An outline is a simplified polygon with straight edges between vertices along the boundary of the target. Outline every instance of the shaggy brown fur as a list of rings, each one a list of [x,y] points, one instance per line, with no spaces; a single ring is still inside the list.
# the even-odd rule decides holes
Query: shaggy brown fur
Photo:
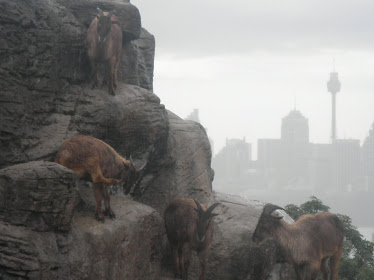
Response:
[[[93,79],[92,90],[98,85],[98,63],[105,63],[105,76],[103,80],[103,85],[107,83],[109,94],[114,95],[114,91],[117,87],[118,79],[118,74],[117,74],[122,52],[122,31],[119,25],[118,18],[110,12],[103,12],[99,9],[99,14],[92,21],[88,29],[86,41],[87,41],[88,52],[93,74]]]
[[[260,242],[267,238],[273,238],[278,245],[284,261],[293,265],[299,280],[311,280],[318,279],[319,272],[321,271],[323,280],[328,279],[329,272],[328,263],[330,264],[331,280],[338,280],[338,271],[342,250],[344,235],[343,226],[337,216],[328,212],[301,216],[294,224],[287,224],[280,217],[276,217],[271,214],[277,209],[283,208],[268,203],[265,207],[252,238],[253,242]]]
[[[180,277],[184,280],[188,280],[188,271],[190,260],[191,249],[197,252],[201,266],[200,279],[201,280],[205,279],[205,267],[206,257],[213,239],[214,225],[211,219],[217,214],[212,214],[213,209],[220,203],[216,203],[212,205],[207,209],[205,205],[191,199],[185,198],[180,198],[171,202],[164,212],[165,225],[167,236],[173,250],[173,254],[175,269],[175,273],[176,277]]]
[[[96,201],[96,208],[95,215],[98,220],[104,221],[104,216],[101,212],[101,200],[104,199],[105,209],[104,214],[112,218],[116,217],[110,206],[110,197],[107,189],[109,185],[124,183],[124,191],[127,195],[134,184],[139,180],[140,174],[140,170],[136,169],[132,162],[119,155],[111,146],[100,140],[90,136],[76,136],[72,138],[65,140],[58,152],[55,159],[56,162],[74,171],[79,179],[87,180],[91,179],[94,185],[94,193]]]

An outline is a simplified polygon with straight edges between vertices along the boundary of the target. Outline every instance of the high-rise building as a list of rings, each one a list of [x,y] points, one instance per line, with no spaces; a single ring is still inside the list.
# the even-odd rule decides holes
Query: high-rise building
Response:
[[[298,110],[292,110],[289,114],[282,119],[281,132],[281,139],[258,139],[258,167],[261,168],[264,176],[267,180],[269,187],[284,188],[303,188],[307,187],[308,167],[308,161],[310,152],[308,119],[301,114]]]
[[[363,143],[361,151],[362,165],[364,180],[364,185],[367,190],[374,192],[374,123],[373,123],[370,129],[368,134]]]
[[[332,157],[331,161],[332,165],[332,170],[331,174],[332,178],[332,186],[335,191],[351,191],[356,188],[359,184],[360,176],[360,141],[353,139],[335,139],[331,145],[332,149]]]
[[[282,119],[281,134],[281,140],[291,143],[309,143],[309,128],[308,119],[301,114],[298,110],[294,109],[286,116]]]
[[[226,139],[226,145],[214,158],[212,162],[212,166],[215,172],[215,183],[228,186],[236,185],[238,189],[241,185],[248,186],[244,183],[247,181],[247,177],[250,166],[252,159],[252,149],[251,144],[246,142],[245,138],[241,139]]]

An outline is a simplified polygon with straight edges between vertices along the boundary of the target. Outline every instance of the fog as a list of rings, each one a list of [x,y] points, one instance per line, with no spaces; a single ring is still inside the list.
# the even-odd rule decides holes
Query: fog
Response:
[[[281,139],[281,120],[296,108],[309,122],[309,142],[314,144],[331,143],[331,94],[327,92],[326,84],[332,71],[338,72],[342,90],[337,94],[336,114],[337,124],[337,138],[342,139],[356,139],[362,145],[374,120],[373,76],[374,62],[374,18],[372,14],[374,2],[369,0],[349,1],[303,1],[295,0],[273,1],[215,1],[211,0],[199,1],[158,1],[132,0],[142,14],[142,25],[156,37],[156,51],[154,81],[154,91],[166,107],[183,118],[190,114],[195,108],[199,110],[199,119],[212,141],[215,156],[226,147],[226,139],[242,139],[251,144],[251,160],[257,160],[258,139]],[[334,192],[345,196],[346,191],[365,192],[370,190],[364,182],[324,193],[316,192],[314,186],[309,186],[291,202],[304,202],[311,194],[318,194],[334,205]],[[245,190],[260,199],[272,198],[272,196],[262,196],[263,191]],[[215,180],[212,185],[219,189],[219,183]],[[226,186],[226,191],[236,192],[230,187]],[[275,193],[265,188],[265,193]]]

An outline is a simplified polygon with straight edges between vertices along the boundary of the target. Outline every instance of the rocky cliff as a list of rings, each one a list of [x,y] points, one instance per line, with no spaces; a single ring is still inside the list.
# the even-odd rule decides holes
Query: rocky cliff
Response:
[[[185,121],[166,109],[153,91],[153,79],[155,38],[141,26],[141,18],[138,9],[127,1],[55,0],[0,0],[0,169],[0,264],[0,279],[159,279],[172,276],[170,249],[165,235],[162,214],[169,201],[177,197],[191,197],[208,204],[218,201],[222,203],[217,211],[215,239],[208,257],[207,279],[248,279],[255,263],[251,254],[251,236],[261,211],[262,204],[223,194],[215,194],[212,190],[211,148],[204,128],[196,122]],[[78,182],[71,171],[53,162],[54,157],[64,140],[78,134],[90,135],[106,141],[125,157],[131,155],[136,162],[146,160],[147,166],[141,183],[127,198],[119,192],[111,198],[113,208],[117,215],[117,219],[99,223],[94,219],[94,206],[92,190],[85,182]],[[119,71],[119,85],[114,96],[109,95],[105,89],[90,90],[90,68],[86,52],[85,35],[90,22],[96,14],[96,7],[106,10],[116,10],[124,36],[123,53]],[[190,273],[192,279],[197,279],[199,269],[195,255]]]

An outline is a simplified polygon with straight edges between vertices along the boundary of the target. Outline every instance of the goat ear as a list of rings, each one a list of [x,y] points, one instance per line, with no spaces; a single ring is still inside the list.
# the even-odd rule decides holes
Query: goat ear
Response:
[[[99,11],[99,16],[103,16],[104,14],[102,10],[98,7],[97,6],[98,13]]]
[[[282,219],[283,217],[283,215],[276,210],[272,212],[271,216],[274,220],[278,221]]]

